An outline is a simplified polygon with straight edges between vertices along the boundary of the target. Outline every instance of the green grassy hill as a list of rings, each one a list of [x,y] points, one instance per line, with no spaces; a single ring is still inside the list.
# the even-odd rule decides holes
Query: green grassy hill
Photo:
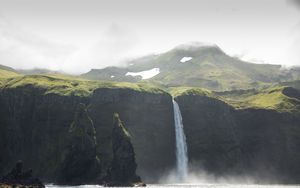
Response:
[[[149,84],[137,83],[120,82],[98,81],[93,81],[73,76],[69,76],[58,74],[50,74],[46,75],[32,75],[20,76],[9,79],[4,82],[0,88],[15,88],[29,86],[39,88],[44,91],[45,95],[51,93],[65,96],[69,95],[76,96],[89,96],[95,89],[102,88],[118,88],[131,89],[136,91],[154,93],[163,93],[164,91]]]
[[[200,88],[184,87],[174,88],[170,89],[170,93],[175,97],[181,96],[192,95],[202,96],[216,99],[224,102],[230,105],[236,109],[246,109],[250,108],[257,109],[263,109],[274,110],[280,112],[300,112],[300,90],[295,89],[291,87],[281,86],[273,86],[268,88],[259,90],[252,89],[250,90],[235,90],[227,92],[215,92]]]
[[[7,79],[19,76],[21,75],[15,70],[11,68],[6,66],[0,65],[0,87]]]
[[[288,70],[283,70],[280,65],[262,64],[255,64],[242,61],[236,58],[231,57],[226,54],[217,46],[179,46],[168,52],[161,54],[148,56],[128,62],[126,67],[108,67],[104,69],[94,69],[87,73],[82,75],[83,77],[91,79],[112,80],[118,81],[120,80],[124,80],[132,82],[140,81],[156,83],[170,87],[184,86],[195,87],[200,87],[220,91],[237,89],[260,88],[267,86],[273,83],[298,79],[300,78],[300,72],[298,69]],[[160,72],[158,75],[146,80],[142,80],[140,76],[126,76],[126,72],[138,72],[152,69],[155,68],[159,68]],[[190,60],[185,62],[180,61],[185,57],[190,57]]]
[[[16,76],[20,75],[19,74],[17,71],[10,67],[4,66],[5,65],[0,65],[0,78],[8,78]]]

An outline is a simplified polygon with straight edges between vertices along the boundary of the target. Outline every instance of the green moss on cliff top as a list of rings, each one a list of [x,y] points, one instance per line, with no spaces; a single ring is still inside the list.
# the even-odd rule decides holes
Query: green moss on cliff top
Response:
[[[237,109],[245,109],[249,108],[262,109],[266,109],[275,110],[279,112],[300,112],[300,102],[299,97],[295,97],[295,93],[300,93],[300,92],[293,88],[289,87],[278,86],[274,86],[265,89],[259,90],[244,90],[244,92],[238,91],[230,93],[231,94],[222,95],[222,100],[231,105]]]
[[[270,109],[275,110],[281,112],[295,112],[300,110],[300,100],[296,98],[287,95],[285,91],[292,88],[287,87],[283,87],[277,86],[279,87],[273,87],[263,90],[262,90],[256,94],[245,97],[241,97],[240,100],[233,101],[232,99],[227,99],[227,101],[237,108],[253,108]]]
[[[294,88],[289,87],[278,86],[274,86],[269,88],[260,90],[245,90],[245,93],[238,90],[235,92],[231,92],[231,94],[223,95],[221,93],[215,92],[200,88],[194,88],[184,87],[172,88],[168,91],[175,97],[189,95],[194,95],[205,96],[211,98],[217,99],[223,101],[237,109],[245,109],[249,108],[262,109],[266,109],[275,110],[279,112],[300,112],[300,91],[294,89]]]
[[[190,87],[189,87],[171,87],[173,88],[169,88],[168,90],[171,95],[175,97],[179,96],[188,95],[198,95],[210,97],[216,97],[213,93],[212,91],[202,88]]]
[[[7,79],[19,76],[21,75],[16,72],[12,70],[14,69],[10,70],[10,69],[5,67],[5,66],[0,65],[0,88],[2,84],[3,85]]]
[[[156,93],[163,93],[164,91],[158,88],[151,87],[146,84],[140,84],[120,82],[97,81],[93,81],[71,76],[59,75],[55,75],[30,75],[12,78],[7,80],[2,84],[1,88],[17,88],[21,87],[30,86],[41,89],[45,90],[45,94],[53,93],[55,94],[67,96],[67,95],[82,96],[89,96],[95,89],[102,88],[119,88],[130,89],[141,92]]]

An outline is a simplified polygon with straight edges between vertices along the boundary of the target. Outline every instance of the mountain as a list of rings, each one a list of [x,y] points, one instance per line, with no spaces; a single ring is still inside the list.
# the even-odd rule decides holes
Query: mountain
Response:
[[[18,72],[25,75],[29,75],[44,74],[63,74],[63,73],[59,71],[55,71],[47,69],[44,69],[37,68],[33,69],[18,69]]]
[[[237,89],[257,88],[282,81],[288,81],[298,79],[300,78],[300,71],[296,69],[290,70],[283,69],[280,65],[262,64],[255,64],[243,61],[233,57],[231,57],[225,53],[216,45],[205,46],[201,45],[181,45],[165,53],[157,55],[151,55],[128,62],[125,67],[108,67],[104,69],[94,69],[87,73],[80,76],[91,79],[108,80],[118,81],[123,80],[134,82],[141,81],[151,82],[169,87],[180,86],[200,87],[218,91]],[[151,74],[151,70],[158,70],[150,79],[144,79],[140,76],[132,76],[133,73],[138,74],[146,73]]]
[[[0,87],[5,81],[6,80],[10,78],[17,77],[15,76],[20,76],[20,74],[15,70],[13,68],[2,65],[0,65]]]
[[[2,65],[0,65],[0,79],[8,78],[11,77],[18,76],[19,74],[17,71],[10,67]]]

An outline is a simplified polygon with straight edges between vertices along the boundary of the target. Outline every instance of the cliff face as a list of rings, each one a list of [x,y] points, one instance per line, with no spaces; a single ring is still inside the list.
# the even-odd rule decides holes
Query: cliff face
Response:
[[[0,147],[1,151],[0,160],[0,173],[6,173],[18,159],[23,159],[25,167],[33,167],[34,173],[47,182],[54,182],[61,178],[61,183],[78,182],[83,180],[70,180],[66,177],[60,176],[58,172],[65,172],[75,173],[71,167],[90,162],[94,164],[100,162],[101,169],[96,170],[100,177],[104,177],[113,159],[113,143],[112,139],[113,123],[112,117],[115,112],[119,113],[126,127],[131,134],[131,139],[134,149],[138,166],[136,171],[142,178],[146,177],[155,178],[154,174],[158,176],[163,172],[173,167],[175,163],[175,157],[174,153],[175,141],[174,137],[172,103],[170,95],[163,93],[157,94],[126,89],[97,89],[91,96],[79,97],[69,95],[65,96],[47,93],[41,88],[28,85],[14,88],[3,88],[0,92]],[[70,156],[76,157],[77,165],[68,163]],[[89,148],[83,148],[80,141],[89,142]],[[86,112],[78,109],[80,104],[86,105]],[[89,154],[84,156],[68,154],[76,152]],[[96,169],[80,169],[91,172]],[[76,137],[78,131],[82,134]]]
[[[259,181],[294,182],[299,182],[300,176],[300,152],[298,148],[300,147],[300,118],[299,114],[285,113],[280,113],[274,110],[250,109],[237,110],[220,100],[208,96],[192,95],[180,96],[176,98],[179,104],[182,114],[185,132],[187,136],[188,151],[191,169],[196,171],[200,169],[213,174],[225,176],[230,175],[246,175],[254,177]]]
[[[115,112],[119,114],[131,135],[131,139],[136,155],[136,161],[138,165],[137,170],[137,174],[141,176],[144,181],[151,181],[160,178],[161,174],[173,168],[175,164],[175,133],[173,121],[172,99],[170,95],[166,94],[154,94],[137,92],[124,89],[97,89],[91,98],[89,108],[89,112],[96,126],[97,137],[100,140],[98,149],[99,153],[102,153],[109,157],[103,160],[106,164],[105,160],[112,161],[112,151],[107,149],[107,145],[111,145],[110,139],[112,128],[106,125],[113,125],[111,115]],[[105,163],[102,168],[106,168]]]
[[[116,86],[103,84],[99,88],[97,83],[81,81],[54,79],[43,77],[38,85],[34,82],[37,78],[26,77],[32,84],[8,83],[9,87],[2,87],[0,94],[0,174],[8,172],[18,160],[22,159],[26,168],[32,168],[35,175],[48,182],[55,182],[64,184],[93,183],[103,180],[110,171],[114,180],[135,179],[137,173],[146,183],[160,179],[162,175],[175,167],[175,136],[172,101],[171,95],[165,92],[137,87],[139,85],[129,85],[133,88],[120,87],[129,84],[125,83]],[[300,165],[300,115],[296,112],[299,106],[299,93],[294,90],[277,88],[276,90],[268,90],[251,98],[253,107],[245,109],[237,109],[217,97],[213,97],[211,92],[196,90],[178,96],[174,99],[178,102],[182,114],[185,132],[187,139],[190,169],[194,171],[203,170],[216,175],[250,175],[262,180],[275,179],[279,182],[299,183]],[[112,117],[115,112],[119,114],[122,121],[114,121]],[[76,91],[81,91],[84,95],[72,95]],[[269,105],[273,110],[261,109]],[[276,111],[287,107],[289,111]],[[130,132],[130,140],[126,136],[126,131]],[[114,127],[124,127],[123,132]],[[47,80],[48,89],[43,87]],[[267,100],[275,98],[275,102]],[[125,172],[125,168],[130,170]]]
[[[2,172],[5,172],[11,168],[17,160],[22,159],[25,165],[34,169],[34,173],[49,180],[54,180],[56,170],[62,159],[61,153],[66,147],[68,131],[74,119],[76,108],[79,103],[86,102],[86,98],[70,97],[66,97],[50,94],[45,96],[43,90],[29,86],[12,89],[2,90],[0,95],[1,115],[0,119],[3,139],[0,144],[3,149],[1,153],[1,168]]]

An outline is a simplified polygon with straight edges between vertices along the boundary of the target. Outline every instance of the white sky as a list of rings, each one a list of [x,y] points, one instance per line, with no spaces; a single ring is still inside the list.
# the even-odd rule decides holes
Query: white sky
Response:
[[[72,73],[81,73],[86,72],[93,68],[101,68],[111,65],[118,65],[125,59],[140,56],[151,53],[157,53],[166,51],[180,44],[194,41],[214,43],[221,47],[228,54],[240,57],[245,60],[256,62],[262,62],[289,65],[300,65],[298,52],[300,48],[300,12],[294,4],[290,4],[285,0],[153,0],[128,0],[124,1],[110,0],[15,0],[0,0],[0,64],[11,66],[15,68],[47,68],[55,70],[61,70]]]

